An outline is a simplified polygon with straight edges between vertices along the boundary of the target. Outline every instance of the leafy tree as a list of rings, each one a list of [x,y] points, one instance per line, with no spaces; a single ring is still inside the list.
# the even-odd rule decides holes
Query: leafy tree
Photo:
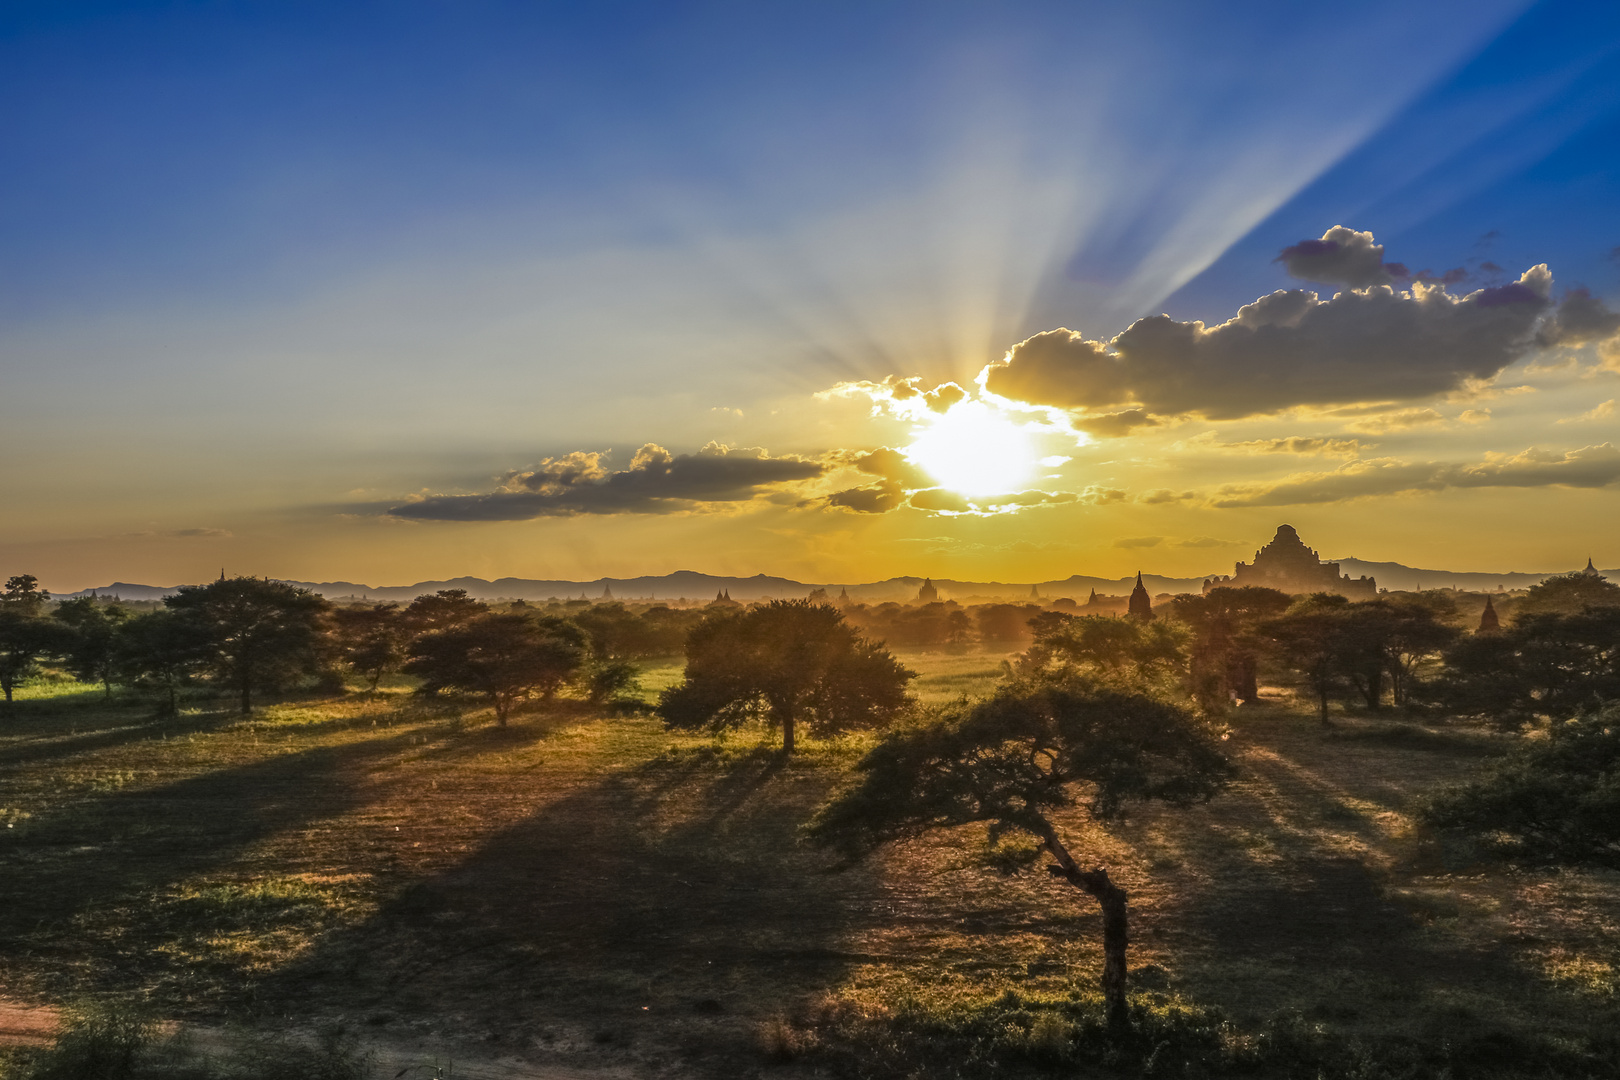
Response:
[[[1620,865],[1620,705],[1611,705],[1602,710],[1550,726],[1545,738],[1526,739],[1482,778],[1436,795],[1422,813],[1430,824],[1493,839],[1514,854],[1540,861]]]
[[[552,616],[534,616],[523,613],[485,613],[464,624],[422,635],[413,642],[404,670],[424,678],[424,690],[444,688],[485,695],[492,704],[498,724],[505,727],[512,706],[536,692],[548,698],[578,671],[587,657],[588,637],[578,626],[568,620]]]
[[[38,663],[42,658],[59,654],[66,647],[68,635],[63,625],[45,617],[44,611],[50,597],[48,592],[39,588],[37,578],[32,575],[20,575],[9,578],[0,597],[0,688],[8,705],[12,702],[15,689],[38,672]]]
[[[739,726],[760,714],[783,731],[783,753],[793,754],[798,723],[803,722],[820,735],[887,723],[910,703],[905,686],[915,676],[880,645],[861,636],[835,608],[805,600],[781,600],[740,612],[720,611],[703,619],[687,637],[685,680],[661,693],[659,712],[671,728],[720,730]]]
[[[1017,669],[1021,675],[1046,678],[1058,678],[1081,673],[1143,688],[1159,684],[1180,671],[1184,660],[1183,648],[1186,634],[1181,626],[1159,621],[1149,622],[1105,616],[1071,616],[1057,612],[1045,612],[1029,620],[1035,641],[1018,660]]]
[[[105,697],[110,698],[112,686],[117,670],[117,644],[120,627],[130,617],[127,609],[116,603],[105,604],[90,596],[61,602],[52,614],[72,631],[66,642],[66,654],[71,670],[81,681],[102,683]]]
[[[215,655],[208,628],[201,620],[167,608],[133,616],[120,626],[115,645],[114,664],[120,680],[136,689],[155,694],[160,701],[160,712],[170,715],[178,712],[178,693]]]
[[[1577,614],[1535,614],[1517,617],[1511,627],[1493,634],[1464,636],[1444,653],[1445,669],[1434,693],[1438,702],[1461,714],[1488,717],[1508,727],[1568,719],[1620,699],[1620,608],[1590,607]]]
[[[581,674],[581,682],[586,692],[588,702],[593,705],[602,705],[638,687],[639,668],[630,660],[594,658],[586,664]]]
[[[996,604],[979,607],[974,614],[980,639],[985,642],[1016,642],[1030,639],[1030,620],[1042,612],[1040,606],[1032,604]]]
[[[1515,615],[1519,618],[1535,615],[1556,614],[1571,615],[1580,613],[1588,608],[1607,608],[1620,607],[1620,587],[1598,575],[1575,572],[1548,578],[1530,588],[1526,597],[1516,605]]]
[[[417,634],[447,629],[464,625],[479,616],[489,612],[487,603],[471,598],[464,589],[452,589],[416,597],[403,613],[403,619],[412,632]]]
[[[1149,695],[1117,689],[1081,677],[1056,682],[1011,684],[983,702],[947,709],[936,720],[891,731],[857,765],[859,780],[818,813],[805,830],[808,840],[857,859],[885,844],[940,829],[984,822],[992,846],[1011,833],[1032,837],[1038,846],[1027,851],[1026,864],[1043,851],[1053,859],[1048,872],[1096,900],[1103,911],[1105,965],[1102,982],[1111,1024],[1125,1026],[1128,928],[1127,894],[1102,866],[1088,867],[1070,851],[1053,819],[1055,814],[1081,802],[1092,817],[1104,822],[1117,816],[1128,802],[1155,799],[1179,806],[1205,801],[1219,791],[1232,773],[1215,732],[1184,709]]]
[[[1258,667],[1268,647],[1258,628],[1267,619],[1280,615],[1292,603],[1288,594],[1269,588],[1249,586],[1241,588],[1217,587],[1202,595],[1183,595],[1172,598],[1164,608],[1168,616],[1187,625],[1192,633],[1187,646],[1188,678],[1193,697],[1207,711],[1223,706],[1233,697],[1244,704],[1258,700]]]
[[[1321,722],[1328,725],[1328,702],[1344,668],[1340,614],[1350,604],[1346,598],[1326,593],[1316,593],[1296,601],[1284,615],[1263,624],[1261,630],[1271,642],[1279,657],[1302,677],[1313,692],[1318,702]]]
[[[336,649],[352,669],[367,680],[370,690],[375,692],[383,675],[399,669],[405,658],[409,630],[397,605],[384,603],[336,608],[331,615]]]
[[[251,713],[252,694],[281,686],[297,675],[316,671],[321,643],[322,617],[331,607],[323,597],[285,583],[246,577],[219,580],[204,586],[186,586],[163,602],[169,610],[193,621],[208,644],[208,664],[217,679],[238,693],[242,714]]]

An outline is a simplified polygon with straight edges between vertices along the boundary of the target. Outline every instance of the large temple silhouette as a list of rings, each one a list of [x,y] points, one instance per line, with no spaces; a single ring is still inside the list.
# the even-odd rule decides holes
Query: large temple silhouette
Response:
[[[1206,580],[1202,586],[1205,593],[1217,587],[1261,586],[1296,594],[1323,592],[1334,593],[1355,600],[1372,599],[1378,596],[1375,578],[1365,576],[1355,579],[1341,574],[1339,563],[1323,563],[1316,551],[1305,546],[1292,526],[1284,524],[1278,527],[1275,537],[1256,553],[1252,563],[1237,562],[1232,576],[1220,576]]]

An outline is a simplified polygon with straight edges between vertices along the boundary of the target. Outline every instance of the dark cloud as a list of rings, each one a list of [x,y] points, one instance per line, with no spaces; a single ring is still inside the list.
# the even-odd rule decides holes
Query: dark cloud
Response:
[[[1167,488],[1148,490],[1135,501],[1150,505],[1159,505],[1178,502],[1190,501],[1196,498],[1197,494],[1191,491],[1178,492]]]
[[[857,453],[850,457],[848,463],[860,471],[883,478],[907,489],[912,490],[936,486],[937,482],[897,450],[885,446],[871,451]]]
[[[1223,508],[1339,502],[1362,497],[1459,488],[1511,487],[1545,487],[1600,488],[1620,483],[1620,448],[1607,442],[1561,453],[1531,448],[1517,455],[1491,457],[1476,463],[1410,463],[1389,459],[1353,463],[1331,472],[1290,476],[1275,484],[1255,486],[1228,486],[1218,491],[1211,504]]]
[[[1215,419],[1234,419],[1297,406],[1411,400],[1456,390],[1473,381],[1489,379],[1536,347],[1536,327],[1548,305],[1552,279],[1545,266],[1537,266],[1516,281],[1453,298],[1442,287],[1417,284],[1407,293],[1384,287],[1343,291],[1326,301],[1306,290],[1278,291],[1240,309],[1234,318],[1213,327],[1159,315],[1139,320],[1107,344],[1063,328],[1038,334],[1015,346],[1004,359],[987,368],[985,388],[1004,397],[1083,412],[1082,417],[1130,408],[1161,416],[1196,414]]]
[[[1143,537],[1130,537],[1117,539],[1112,546],[1125,549],[1139,549],[1155,547],[1162,543],[1165,538],[1160,536],[1147,536]]]
[[[510,473],[504,479],[504,489],[490,494],[430,497],[390,508],[390,516],[423,520],[474,521],[523,520],[542,517],[624,513],[657,514],[690,510],[704,503],[744,502],[764,493],[774,485],[815,479],[827,472],[823,463],[794,457],[770,458],[761,452],[739,451],[711,443],[696,454],[675,455],[655,444],[646,444],[636,453],[627,469],[611,472],[602,467],[599,455],[578,453],[544,461],[533,470]]]
[[[1203,549],[1209,548],[1239,546],[1240,541],[1226,540],[1205,536],[1200,536],[1176,541],[1174,545],[1178,547]]]
[[[834,493],[826,498],[826,506],[840,507],[859,513],[885,513],[905,505],[906,492],[900,485],[891,481],[874,485],[847,489]]]
[[[1376,243],[1371,232],[1362,232],[1336,225],[1315,241],[1308,239],[1283,249],[1275,261],[1282,262],[1290,276],[1313,282],[1344,284],[1356,288],[1393,284],[1396,279],[1409,276],[1401,264],[1386,265],[1383,260],[1385,247]]]
[[[1136,428],[1157,426],[1163,422],[1140,409],[1133,409],[1114,413],[1088,414],[1078,416],[1072,421],[1075,428],[1095,437],[1106,438],[1125,436]]]
[[[1559,304],[1556,310],[1542,325],[1538,333],[1538,341],[1545,345],[1565,345],[1574,346],[1607,339],[1620,333],[1620,313],[1611,311],[1601,299],[1592,296],[1587,289],[1577,288],[1569,291]]]
[[[936,488],[913,493],[910,499],[910,505],[916,509],[935,512],[960,513],[970,513],[975,509],[964,496],[941,488]]]
[[[174,531],[171,535],[177,537],[190,538],[194,537],[211,538],[225,538],[233,535],[230,531],[218,528],[188,528]]]

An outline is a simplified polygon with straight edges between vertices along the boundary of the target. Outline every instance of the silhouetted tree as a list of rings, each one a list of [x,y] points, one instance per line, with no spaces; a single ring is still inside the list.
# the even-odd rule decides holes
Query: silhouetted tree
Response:
[[[413,633],[425,633],[464,625],[490,610],[488,604],[472,598],[461,588],[417,596],[403,612],[403,620]]]
[[[49,592],[39,588],[37,578],[32,575],[20,575],[9,578],[0,597],[0,688],[8,705],[12,702],[15,689],[37,673],[39,661],[48,656],[58,655],[66,648],[69,635],[65,626],[45,617],[45,608],[50,598]]]
[[[137,689],[154,694],[160,702],[160,712],[171,715],[177,712],[179,690],[215,656],[208,626],[190,615],[166,609],[134,615],[120,626],[115,645],[114,662],[120,681]]]
[[[1490,634],[1461,637],[1444,655],[1445,668],[1433,692],[1438,702],[1460,714],[1488,717],[1510,728],[1545,720],[1562,721],[1620,699],[1620,608],[1590,607],[1577,614],[1520,614],[1509,628]]]
[[[980,640],[987,643],[1014,643],[1028,640],[1031,635],[1029,624],[1031,619],[1041,613],[1042,609],[1036,604],[994,604],[978,608],[974,614]]]
[[[1231,697],[1245,704],[1258,699],[1258,666],[1268,647],[1259,629],[1262,623],[1283,613],[1291,603],[1290,595],[1274,589],[1250,586],[1240,588],[1218,587],[1203,595],[1174,596],[1163,608],[1167,615],[1187,625],[1192,633],[1187,646],[1188,680],[1193,697],[1207,710],[1224,706]]]
[[[591,660],[583,667],[579,680],[591,705],[601,705],[637,688],[640,669],[632,662],[627,660],[597,657]]]
[[[409,630],[400,610],[396,605],[387,603],[337,608],[331,614],[335,647],[342,659],[368,682],[370,690],[375,692],[383,675],[398,670],[404,661]]]
[[[829,735],[854,728],[882,726],[909,704],[905,687],[915,675],[894,659],[886,649],[858,634],[835,608],[802,600],[781,600],[740,612],[722,610],[703,619],[687,638],[685,680],[661,694],[658,711],[670,728],[719,730],[740,725],[761,714],[783,732],[783,753],[794,753],[797,726],[802,722],[817,734]]]
[[[1316,593],[1296,601],[1284,615],[1265,622],[1261,628],[1282,661],[1301,676],[1317,699],[1321,723],[1328,724],[1328,702],[1344,668],[1341,614],[1349,605],[1347,598],[1327,593]]]
[[[1102,984],[1112,1025],[1127,1025],[1128,896],[1103,866],[1087,866],[1069,850],[1053,818],[1079,801],[1096,820],[1113,819],[1129,801],[1157,799],[1180,806],[1207,800],[1223,786],[1233,770],[1220,751],[1217,734],[1184,709],[1147,695],[1119,690],[1073,677],[1062,682],[1010,684],[983,702],[948,709],[929,722],[888,732],[857,766],[859,781],[821,810],[806,828],[807,839],[858,859],[881,845],[938,829],[985,822],[991,845],[999,845],[1006,833],[1025,834],[1038,843],[1021,861],[1027,865],[1044,850],[1054,861],[1048,872],[1096,899],[1103,911],[1105,964]]]
[[[1620,867],[1620,704],[1572,720],[1551,724],[1545,739],[1525,739],[1481,779],[1438,793],[1423,810],[1423,819],[1435,826],[1467,832],[1503,845],[1511,854],[1539,861],[1576,863],[1593,862]]]
[[[1620,607],[1620,586],[1610,582],[1600,576],[1578,572],[1548,578],[1530,588],[1527,594],[1515,607],[1515,617],[1522,618],[1534,615],[1556,614],[1571,615],[1578,614],[1588,608],[1609,608]]]
[[[312,592],[283,583],[246,577],[224,578],[204,586],[186,586],[164,601],[167,608],[180,616],[194,621],[209,647],[208,665],[221,683],[236,690],[243,715],[251,712],[252,693],[282,686],[295,676],[317,670],[323,616],[330,606],[326,600]]]
[[[425,687],[453,689],[486,696],[492,704],[498,725],[505,727],[512,706],[536,692],[548,698],[579,670],[588,652],[588,637],[577,625],[563,618],[516,613],[485,613],[464,624],[418,636],[403,670],[423,677]]]
[[[91,596],[60,602],[52,614],[72,632],[66,642],[66,656],[71,672],[82,681],[102,683],[105,696],[110,698],[112,685],[117,671],[116,657],[119,630],[130,614],[118,603],[103,603]]]

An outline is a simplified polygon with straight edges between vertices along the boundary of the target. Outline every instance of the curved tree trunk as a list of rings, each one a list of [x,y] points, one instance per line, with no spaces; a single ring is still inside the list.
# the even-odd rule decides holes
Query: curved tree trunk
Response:
[[[1106,868],[1098,867],[1090,871],[1082,870],[1061,842],[1052,826],[1043,822],[1045,829],[1042,837],[1043,845],[1058,862],[1048,868],[1053,876],[1062,878],[1096,899],[1102,910],[1105,965],[1101,981],[1109,1025],[1116,1032],[1130,1027],[1127,996],[1128,974],[1127,954],[1129,942],[1127,892],[1109,879]]]
[[[795,723],[796,717],[790,709],[784,713],[782,720],[784,742],[783,743],[783,752],[785,756],[791,756],[795,750]]]

